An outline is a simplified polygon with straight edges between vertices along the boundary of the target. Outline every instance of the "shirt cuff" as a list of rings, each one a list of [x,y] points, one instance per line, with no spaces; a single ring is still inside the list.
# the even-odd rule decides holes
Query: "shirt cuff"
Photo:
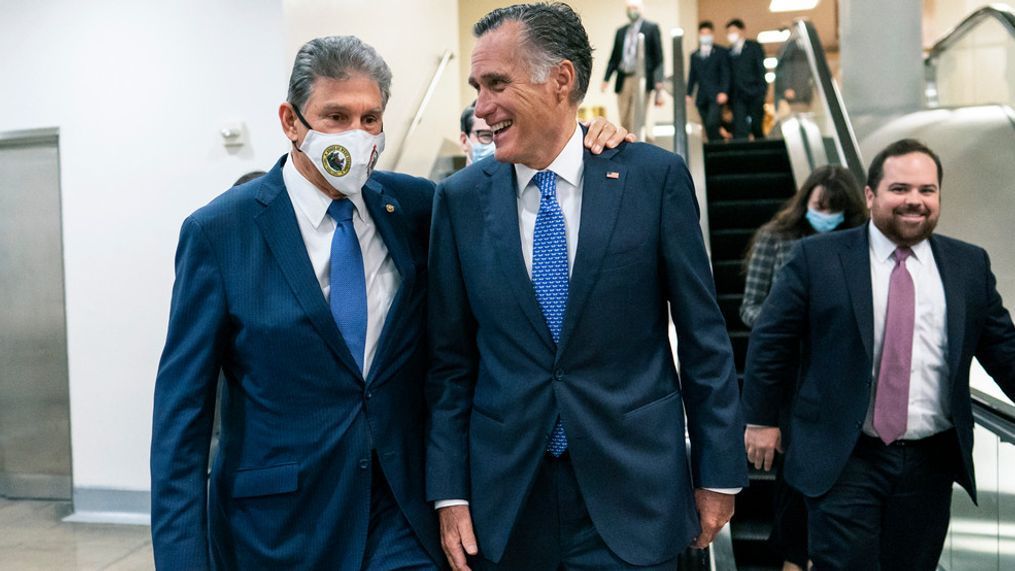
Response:
[[[469,506],[469,501],[462,499],[450,499],[446,500],[441,500],[435,501],[434,505],[434,509],[437,510],[448,507],[464,505],[465,506]]]
[[[744,488],[702,488],[708,491],[724,494],[731,495],[735,495],[739,493]]]

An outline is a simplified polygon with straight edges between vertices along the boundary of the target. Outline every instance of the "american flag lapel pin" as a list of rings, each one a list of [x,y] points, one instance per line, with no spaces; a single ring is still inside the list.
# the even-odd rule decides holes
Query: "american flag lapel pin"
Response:
[[[620,173],[616,171],[608,171],[606,174],[606,178],[611,179],[619,179],[620,175]]]

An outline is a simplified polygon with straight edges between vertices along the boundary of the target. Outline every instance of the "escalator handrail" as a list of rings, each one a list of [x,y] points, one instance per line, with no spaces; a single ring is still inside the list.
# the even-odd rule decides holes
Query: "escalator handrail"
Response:
[[[794,22],[791,35],[787,41],[794,41],[798,38],[803,41],[812,75],[822,100],[827,104],[827,109],[835,130],[835,143],[842,162],[853,174],[861,185],[866,179],[866,173],[857,141],[840,92],[835,82],[829,67],[824,49],[814,25],[809,20],[801,18]]]
[[[1009,6],[1005,4],[991,4],[978,9],[965,18],[961,22],[944,34],[934,44],[929,51],[925,59],[925,65],[931,65],[942,52],[946,51],[965,36],[981,22],[991,18],[995,19],[1005,27],[1011,35],[1015,38],[1015,11]]]
[[[973,414],[977,423],[994,433],[1004,442],[1015,444],[1015,406],[996,398],[976,389],[971,388],[970,393],[973,409]]]
[[[687,105],[685,101],[687,93],[687,87],[684,70],[684,52],[683,48],[684,32],[682,28],[676,28],[671,31],[672,43],[672,82],[674,141],[674,153],[684,158],[688,162],[689,143],[686,129],[687,125]]]
[[[926,103],[931,108],[938,108],[940,104],[937,82],[938,64],[941,55],[967,36],[982,22],[992,19],[998,22],[1015,38],[1015,11],[1009,6],[1005,4],[991,4],[975,11],[968,16],[938,39],[928,52],[924,60],[924,70]]]

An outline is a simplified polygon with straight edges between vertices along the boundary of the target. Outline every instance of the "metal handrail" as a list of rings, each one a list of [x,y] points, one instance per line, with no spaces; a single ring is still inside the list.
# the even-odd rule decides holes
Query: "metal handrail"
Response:
[[[973,407],[973,416],[977,423],[994,433],[1004,442],[1015,444],[1015,406],[993,397],[979,390],[970,388],[970,394]]]
[[[866,179],[866,172],[861,157],[859,147],[840,92],[832,76],[821,41],[814,26],[808,19],[796,19],[793,25],[793,32],[787,41],[798,39],[803,42],[804,51],[807,56],[812,75],[815,79],[815,86],[833,124],[835,132],[834,142],[842,164],[851,171],[861,185]]]
[[[985,6],[975,11],[965,18],[961,22],[941,36],[932,46],[924,60],[925,93],[928,106],[934,108],[939,106],[937,83],[938,60],[941,55],[960,41],[982,22],[993,19],[1000,23],[1007,30],[1011,36],[1015,38],[1015,11],[1008,5],[999,3]]]
[[[412,121],[404,136],[398,149],[394,163],[394,170],[398,170],[402,158],[409,140],[421,122],[427,106],[435,91],[440,79],[449,63],[454,56],[452,50],[445,50],[441,57],[426,91],[419,105]]]
[[[688,154],[689,148],[688,138],[686,129],[687,125],[687,105],[686,101],[687,89],[684,68],[684,56],[683,47],[684,31],[680,28],[676,28],[671,31],[672,39],[672,81],[674,144],[674,153],[684,158],[685,162],[689,160]]]

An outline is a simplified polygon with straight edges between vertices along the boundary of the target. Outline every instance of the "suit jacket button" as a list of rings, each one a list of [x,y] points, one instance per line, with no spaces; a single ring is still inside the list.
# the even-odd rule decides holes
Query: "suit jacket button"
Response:
[[[370,399],[372,398],[372,392],[368,391],[365,394],[365,398],[369,400]]]
[[[562,370],[556,370],[553,376],[553,380],[556,381],[561,381],[563,377],[564,374]]]
[[[370,463],[368,459],[361,459],[359,462],[359,467],[361,470],[365,470],[369,468]]]

